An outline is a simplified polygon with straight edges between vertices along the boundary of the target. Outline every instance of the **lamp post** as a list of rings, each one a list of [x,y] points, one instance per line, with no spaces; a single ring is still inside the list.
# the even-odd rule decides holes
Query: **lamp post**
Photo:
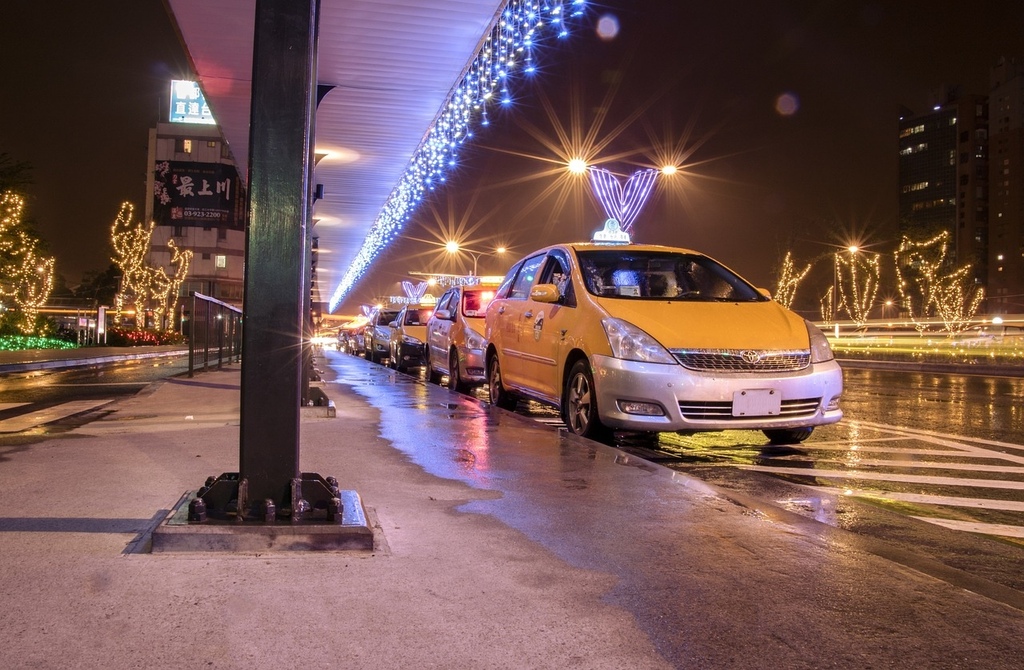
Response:
[[[445,250],[450,254],[467,253],[473,258],[473,267],[471,276],[476,277],[479,258],[485,255],[502,255],[508,250],[504,247],[498,247],[493,252],[469,250],[463,247],[456,241],[450,241],[445,244]]]

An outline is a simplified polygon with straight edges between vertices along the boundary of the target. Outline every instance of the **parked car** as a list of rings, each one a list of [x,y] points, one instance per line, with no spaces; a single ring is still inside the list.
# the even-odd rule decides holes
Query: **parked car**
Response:
[[[583,436],[606,440],[613,429],[644,432],[678,431],[687,433],[741,428],[762,430],[773,443],[798,442],[809,437],[814,427],[841,420],[842,373],[822,332],[710,257],[688,249],[634,244],[566,244],[543,248],[513,265],[487,309],[485,321],[487,383],[492,404],[511,409],[522,396],[557,406],[569,430]]]
[[[391,333],[392,329],[390,323],[396,319],[399,310],[380,307],[372,311],[364,331],[364,345],[366,357],[369,361],[379,363],[390,354]]]
[[[438,384],[444,375],[448,375],[448,388],[464,393],[474,387],[486,382],[484,351],[484,316],[487,305],[494,296],[496,286],[458,286],[450,289],[439,299],[434,312],[427,324],[428,378]]]
[[[427,320],[433,311],[430,307],[417,306],[403,307],[391,324],[390,354],[390,366],[400,372],[404,372],[411,368],[422,367],[426,361],[426,353],[425,344],[427,328]]]

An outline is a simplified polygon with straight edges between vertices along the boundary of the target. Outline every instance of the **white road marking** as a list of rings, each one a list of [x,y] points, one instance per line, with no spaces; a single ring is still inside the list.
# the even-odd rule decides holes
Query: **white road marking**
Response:
[[[896,460],[874,459],[858,459],[855,466],[889,467],[896,468],[954,470],[1016,474],[1024,474],[1024,467],[960,463],[947,463],[931,461]],[[814,459],[815,464],[830,463],[839,463],[852,468],[854,464],[840,459]],[[852,451],[850,455],[858,453]],[[900,454],[904,453],[901,449]]]
[[[50,384],[49,387],[66,387],[70,388],[83,387],[94,387],[117,386],[145,386],[151,382],[139,381],[136,382],[103,382],[85,383],[63,384]]]
[[[843,479],[885,481],[946,486],[1024,490],[1024,482],[1000,480],[962,478],[865,472],[854,470],[847,471],[839,470],[826,470],[813,468],[777,467],[739,464],[735,467],[740,469],[779,474],[786,474],[802,476],[811,476],[832,479]]]
[[[991,459],[992,457],[986,454],[977,454],[950,449],[945,450],[931,449],[879,447],[864,446],[858,441],[855,445],[848,442],[842,444],[838,443],[822,447],[818,442],[806,442],[799,449],[831,451],[840,451],[853,454],[860,453],[894,453],[914,455],[953,457],[964,459],[966,458]],[[900,440],[906,440],[906,437],[901,437]]]
[[[84,412],[97,407],[113,402],[113,399],[71,401],[0,421],[0,433],[10,433],[19,432],[69,416]]]
[[[928,517],[915,516],[913,518],[954,530],[1006,537],[1024,538],[1024,527],[1005,524],[994,524],[956,520],[943,519]]]
[[[944,444],[950,439],[1003,448],[1024,452],[1024,445],[985,439],[961,436],[919,429],[900,427],[861,421],[856,421],[858,425],[874,428],[878,430],[902,434],[940,438],[935,444]]]
[[[17,402],[10,402],[8,403],[0,403],[0,411],[1,411],[26,405],[29,403]]]
[[[829,491],[839,496],[851,496],[922,504],[1018,512],[1024,512],[1024,502],[996,499],[974,498],[967,498],[948,496],[856,489],[843,489],[824,487],[820,490]]]

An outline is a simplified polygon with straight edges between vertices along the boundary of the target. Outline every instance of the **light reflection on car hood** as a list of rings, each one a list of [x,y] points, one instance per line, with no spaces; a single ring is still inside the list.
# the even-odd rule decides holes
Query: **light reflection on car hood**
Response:
[[[641,300],[594,298],[596,302],[611,316],[625,320],[645,331],[669,349],[691,348],[712,349],[807,349],[809,345],[808,335],[803,319],[772,301],[750,303]]]

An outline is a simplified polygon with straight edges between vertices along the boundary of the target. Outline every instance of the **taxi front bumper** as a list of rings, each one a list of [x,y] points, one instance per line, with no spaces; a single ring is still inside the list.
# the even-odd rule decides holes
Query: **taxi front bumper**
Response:
[[[693,371],[678,364],[657,364],[623,360],[595,354],[592,359],[595,392],[601,421],[610,428],[650,432],[679,431],[711,431],[735,429],[765,429],[810,427],[838,422],[844,416],[838,402],[842,392],[842,372],[835,360],[810,365],[804,370],[793,372],[752,372],[730,373]]]

